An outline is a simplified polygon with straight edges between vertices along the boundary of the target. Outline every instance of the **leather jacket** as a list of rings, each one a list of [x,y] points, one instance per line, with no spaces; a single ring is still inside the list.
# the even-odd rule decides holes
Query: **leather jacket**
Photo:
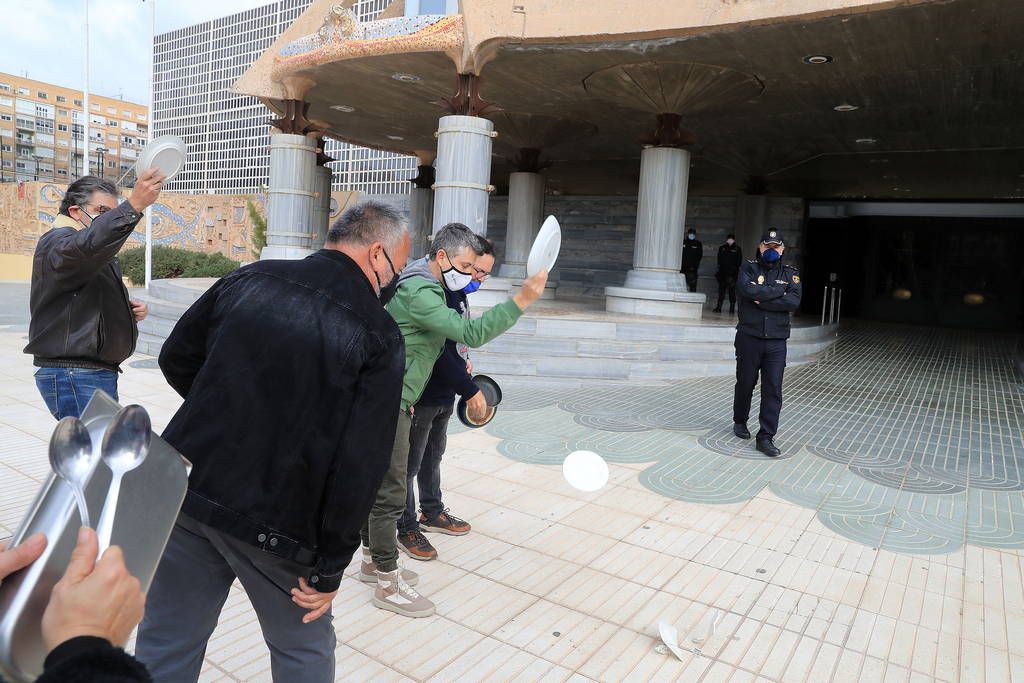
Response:
[[[222,278],[184,313],[162,348],[158,363],[170,386],[185,399],[162,436],[193,464],[182,514],[262,550],[309,567],[308,582],[321,593],[334,591],[360,542],[360,532],[391,459],[400,409],[405,347],[398,326],[383,307],[365,274],[353,260],[339,251],[324,249],[302,260],[284,261],[268,260],[245,266]]]
[[[142,217],[127,201],[116,208],[97,216],[87,228],[66,215],[58,215],[52,229],[39,238],[34,255],[31,284],[29,342],[23,351],[34,356],[35,365],[42,367],[88,367],[114,370],[135,351],[138,329],[116,256]]]

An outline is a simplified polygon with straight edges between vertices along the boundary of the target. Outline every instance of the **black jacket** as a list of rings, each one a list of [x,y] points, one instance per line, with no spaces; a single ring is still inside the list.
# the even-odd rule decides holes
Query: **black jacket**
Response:
[[[742,251],[738,244],[733,245],[723,244],[719,247],[717,259],[718,267],[717,275],[720,277],[737,277],[742,261]]]
[[[780,261],[770,267],[759,259],[745,261],[741,267],[736,286],[739,302],[737,331],[757,338],[772,339],[785,339],[789,337],[791,325],[790,314],[799,308],[802,291],[802,286],[797,269]]]
[[[116,648],[103,638],[81,636],[69,640],[55,648],[47,657],[45,661],[43,674],[37,679],[35,683],[150,683],[152,679],[146,669],[140,662],[120,648]]]
[[[404,343],[396,323],[384,309],[364,273],[351,259],[338,251],[322,250],[300,261],[263,261],[242,268],[220,280],[184,314],[163,347],[158,361],[167,381],[185,400],[162,436],[194,464],[182,513],[265,551],[311,567],[309,581],[321,593],[335,590],[360,541],[359,533],[390,462],[399,411],[404,367]]]
[[[697,270],[703,255],[703,248],[702,243],[698,240],[693,240],[685,239],[682,256],[681,273],[690,270]]]
[[[473,381],[467,369],[466,360],[459,352],[457,342],[446,339],[443,351],[435,363],[431,376],[417,405],[430,406],[451,406],[457,394],[466,400],[479,392],[479,388]],[[467,315],[468,305],[466,293],[459,291],[455,292],[445,289],[446,300],[449,307],[463,315]]]
[[[31,285],[29,342],[24,351],[35,356],[35,365],[46,367],[96,367],[114,370],[134,352],[138,331],[116,255],[142,217],[127,201],[116,208],[97,216],[88,228],[76,229],[70,226],[79,224],[66,216],[58,216],[54,227],[39,239],[34,255]]]

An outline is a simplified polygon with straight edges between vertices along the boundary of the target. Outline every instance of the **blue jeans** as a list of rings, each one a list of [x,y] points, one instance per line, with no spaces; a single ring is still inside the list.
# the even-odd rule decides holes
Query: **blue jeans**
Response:
[[[116,401],[118,400],[117,381],[117,373],[109,370],[82,368],[39,368],[35,374],[36,385],[51,414],[58,420],[68,416],[80,417],[86,406],[96,390],[102,390]]]
[[[448,424],[453,412],[453,405],[443,406],[419,406],[415,407],[409,439],[410,445],[407,475],[407,496],[406,509],[398,525],[398,532],[403,533],[420,530],[416,513],[414,481],[416,480],[420,498],[420,509],[427,518],[433,518],[444,511],[441,490],[440,465],[446,446]]]

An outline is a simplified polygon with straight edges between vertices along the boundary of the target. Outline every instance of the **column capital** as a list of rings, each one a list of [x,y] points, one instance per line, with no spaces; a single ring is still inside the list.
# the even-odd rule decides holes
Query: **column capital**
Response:
[[[320,129],[307,118],[310,104],[303,100],[288,99],[281,101],[283,111],[280,117],[268,121],[269,125],[283,133],[301,135],[306,135],[312,132],[320,132]]]
[[[501,111],[500,107],[483,99],[480,92],[482,79],[479,75],[468,73],[456,75],[456,85],[454,94],[432,103],[452,114],[470,116],[480,116],[489,112]]]
[[[696,143],[696,136],[694,132],[681,127],[682,115],[674,113],[661,113],[656,116],[656,124],[653,132],[641,140],[641,144],[658,147],[671,147],[682,148],[690,146]]]
[[[542,150],[538,148],[529,148],[525,147],[519,149],[516,153],[510,160],[518,172],[529,172],[538,173],[544,169],[550,167],[553,162],[547,159],[541,159]]]

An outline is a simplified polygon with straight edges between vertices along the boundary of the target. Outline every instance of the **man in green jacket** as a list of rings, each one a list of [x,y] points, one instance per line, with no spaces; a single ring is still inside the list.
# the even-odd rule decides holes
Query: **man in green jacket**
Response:
[[[378,607],[409,617],[426,617],[434,614],[435,604],[412,589],[419,577],[413,572],[398,566],[397,523],[406,507],[408,458],[412,407],[419,400],[447,338],[474,348],[484,345],[512,327],[525,309],[542,296],[548,273],[543,271],[525,281],[517,295],[473,319],[465,319],[447,305],[444,289],[460,291],[472,280],[474,261],[484,251],[479,237],[463,224],[453,223],[443,227],[433,239],[427,256],[410,264],[401,275],[397,292],[387,308],[397,323],[405,341],[405,368],[400,412],[390,466],[380,487],[362,534],[363,556],[360,577],[365,581],[377,580],[373,603]],[[470,405],[470,410],[479,414],[485,406]]]

